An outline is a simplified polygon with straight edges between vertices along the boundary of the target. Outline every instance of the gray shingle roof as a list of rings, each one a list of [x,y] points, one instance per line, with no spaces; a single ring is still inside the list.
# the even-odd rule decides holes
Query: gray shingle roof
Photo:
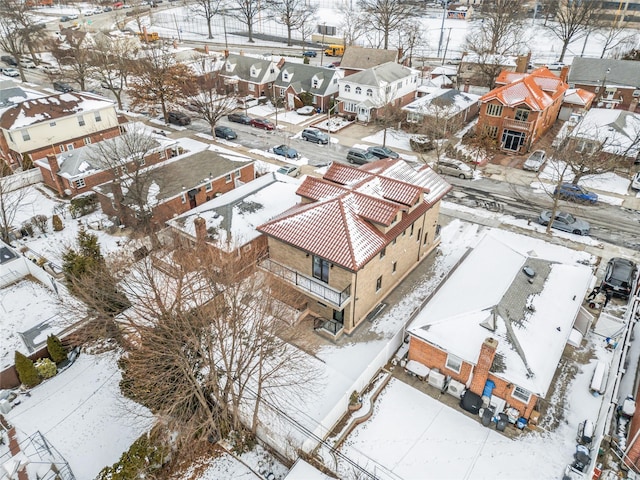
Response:
[[[571,66],[568,78],[568,83],[573,84],[600,85],[606,79],[607,84],[613,84],[634,87],[640,87],[640,62],[627,60],[606,59],[602,59],[575,57]]]
[[[282,65],[281,70],[275,82],[276,86],[285,88],[291,85],[297,93],[306,92],[322,96],[326,95],[327,90],[332,84],[332,79],[337,74],[336,70],[309,65],[287,62]],[[314,77],[319,80],[317,89],[313,87],[313,81]],[[289,76],[289,80],[284,80],[285,73]],[[337,84],[335,89],[337,91]]]
[[[222,76],[233,77],[237,77],[245,81],[256,83],[265,83],[271,74],[274,78],[278,71],[277,67],[273,61],[235,54],[230,54],[227,58],[225,63],[220,73]],[[257,76],[251,77],[251,71],[252,66],[258,72]],[[235,66],[232,71],[228,71],[226,66],[228,63]],[[272,66],[274,71],[272,75],[271,71]]]
[[[343,69],[352,69],[363,70],[389,62],[396,62],[397,60],[398,51],[396,50],[377,49],[353,46],[347,46],[339,66]]]
[[[391,83],[404,78],[412,76],[412,71],[408,68],[402,66],[394,62],[387,62],[387,63],[373,67],[358,73],[348,76],[343,79],[350,83],[364,85],[375,86],[379,86],[385,83]]]

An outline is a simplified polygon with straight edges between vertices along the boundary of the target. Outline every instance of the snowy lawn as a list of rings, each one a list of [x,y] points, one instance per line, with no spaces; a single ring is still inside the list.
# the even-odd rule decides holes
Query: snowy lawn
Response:
[[[613,172],[607,172],[597,175],[587,175],[580,179],[579,184],[590,190],[594,190],[615,193],[621,195],[627,195],[631,181],[628,178],[622,177]],[[540,179],[547,180],[551,183],[556,184],[559,177],[557,174],[565,169],[564,161],[549,160],[545,165],[544,169],[539,175]],[[574,176],[568,168],[563,177],[563,182],[573,182]]]
[[[401,131],[388,128],[386,135],[386,146],[390,148],[396,148],[407,151],[412,151],[410,143],[411,134]],[[384,130],[380,130],[374,134],[362,139],[364,141],[376,145],[383,145]]]
[[[309,123],[315,120],[320,115],[300,115],[294,111],[287,111],[283,113],[278,112],[278,119],[281,121],[292,124],[297,125],[304,123]]]
[[[9,422],[15,426],[21,441],[38,430],[67,459],[76,479],[93,479],[103,467],[113,464],[135,439],[151,427],[151,414],[146,409],[122,396],[119,389],[120,372],[116,364],[117,357],[113,352],[99,355],[81,354],[70,368],[30,391],[30,396],[19,396],[21,403],[6,415]]]
[[[308,158],[302,157],[296,159],[288,158],[276,154],[271,151],[266,151],[258,149],[252,149],[248,152],[264,157],[280,161],[284,163],[300,166],[308,164]]]

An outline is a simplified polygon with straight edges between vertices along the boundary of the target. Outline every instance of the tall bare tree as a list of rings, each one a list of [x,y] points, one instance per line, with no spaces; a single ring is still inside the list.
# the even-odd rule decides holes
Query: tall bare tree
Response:
[[[282,295],[280,286],[259,272],[244,271],[240,274],[238,266],[204,248],[187,247],[164,258],[173,258],[172,275],[167,275],[154,268],[152,260],[146,259],[130,267],[131,274],[120,283],[134,305],[118,318],[130,341],[124,362],[123,385],[124,390],[170,424],[178,435],[178,443],[189,446],[197,441],[225,439],[233,432],[256,432],[260,421],[260,406],[263,399],[273,399],[272,393],[287,385],[289,395],[303,391],[312,379],[302,352],[286,343],[291,340],[291,327],[284,321],[286,313],[276,296]],[[250,264],[256,259],[244,258]]]
[[[231,0],[230,4],[233,8],[229,10],[230,15],[247,25],[248,31],[248,40],[250,43],[254,43],[253,32],[254,23],[259,14],[264,10],[265,6],[260,0]]]
[[[194,93],[194,76],[187,66],[178,62],[174,54],[168,51],[167,47],[162,46],[158,48],[153,47],[145,50],[143,55],[139,58],[127,91],[133,107],[142,106],[150,108],[154,108],[159,104],[161,108],[164,120],[168,121],[168,107],[173,104],[178,104],[187,97]]]
[[[191,11],[200,17],[204,18],[207,25],[208,36],[209,40],[213,38],[212,29],[212,21],[215,16],[219,14],[224,6],[223,0],[195,0],[195,2],[189,7]]]
[[[555,20],[546,24],[546,28],[562,41],[562,48],[558,61],[562,62],[566,53],[568,45],[573,41],[583,37],[600,20],[602,13],[601,2],[591,1],[557,0],[557,4]]]
[[[625,50],[638,44],[638,34],[629,29],[627,24],[616,24],[608,22],[600,22],[601,24],[594,32],[597,37],[601,39],[602,49],[600,58],[604,58],[607,52],[614,50]]]
[[[13,223],[26,195],[26,189],[21,185],[18,177],[12,174],[11,170],[5,162],[0,159],[0,235],[3,241],[8,243],[10,240],[10,234],[13,228]]]
[[[284,25],[287,29],[287,45],[292,46],[291,39],[292,31],[298,27],[301,23],[304,24],[308,19],[316,14],[317,10],[317,5],[311,5],[305,0],[267,0],[267,9],[274,13],[274,20]]]
[[[56,43],[50,51],[60,66],[62,71],[62,76],[77,84],[81,90],[86,90],[86,83],[93,71],[91,60],[93,45],[88,38],[86,32],[76,31],[67,28],[64,35],[64,41]]]
[[[372,29],[382,34],[382,48],[387,49],[389,46],[389,36],[400,29],[405,22],[414,17],[415,14],[413,6],[407,3],[395,0],[358,0],[358,7],[364,12],[367,23]]]
[[[340,16],[343,19],[340,25],[344,35],[344,46],[353,45],[361,38],[365,31],[365,17],[363,13],[355,9],[350,8],[345,4],[339,8]]]

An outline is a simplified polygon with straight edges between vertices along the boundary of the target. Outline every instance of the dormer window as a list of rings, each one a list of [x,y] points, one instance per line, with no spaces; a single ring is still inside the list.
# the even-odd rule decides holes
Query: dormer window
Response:
[[[250,70],[250,74],[252,78],[253,77],[257,76],[257,70],[252,66]]]
[[[289,81],[289,74],[287,72],[283,72],[283,80],[288,81]]]
[[[312,87],[314,88],[318,88],[319,84],[319,81],[317,79],[313,79],[312,82]]]
[[[346,84],[348,85],[345,85],[344,89],[346,93],[350,93],[351,89],[350,85]]]
[[[232,71],[233,68],[230,62],[227,62],[225,67],[226,69],[226,71]]]
[[[359,86],[355,88],[355,93],[356,95],[360,95],[362,91],[361,86],[360,88]]]
[[[371,97],[373,96],[373,92],[372,89],[367,89],[366,94],[366,96]]]

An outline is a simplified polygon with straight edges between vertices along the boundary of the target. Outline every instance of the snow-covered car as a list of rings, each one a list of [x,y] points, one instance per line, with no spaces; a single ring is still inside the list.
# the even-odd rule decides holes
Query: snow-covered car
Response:
[[[298,177],[300,174],[300,167],[298,166],[283,166],[277,170],[277,173],[294,177]]]
[[[546,153],[542,150],[535,150],[527,159],[523,165],[523,169],[529,171],[538,172],[544,164],[546,160]]]
[[[52,65],[44,64],[39,67],[44,71],[42,72],[44,72],[48,74],[58,74],[60,73],[60,69],[56,66]]]
[[[280,145],[273,148],[273,153],[288,158],[298,158],[299,154],[298,154],[297,150],[296,150],[285,145]]]
[[[588,235],[590,230],[590,225],[587,221],[579,219],[567,212],[557,211],[553,221],[551,224],[552,228],[578,235]],[[538,223],[544,226],[548,225],[550,221],[552,212],[548,210],[543,210],[538,218]]]
[[[305,107],[298,108],[296,111],[297,114],[306,116],[313,115],[315,112],[315,108],[312,106],[303,106]]]
[[[638,172],[632,177],[631,186],[632,189],[640,191],[640,172]]]

